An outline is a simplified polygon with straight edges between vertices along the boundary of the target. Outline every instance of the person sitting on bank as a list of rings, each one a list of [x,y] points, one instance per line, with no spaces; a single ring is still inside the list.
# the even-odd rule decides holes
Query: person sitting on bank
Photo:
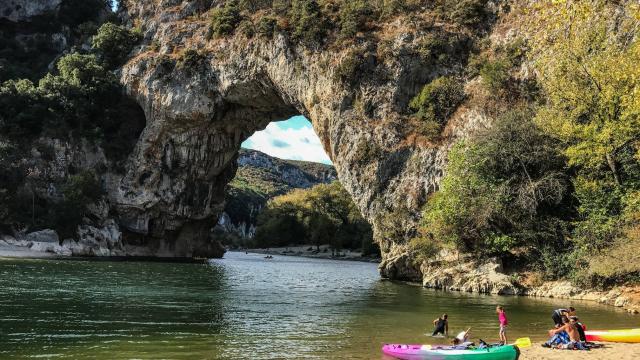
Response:
[[[576,328],[579,334],[580,341],[582,342],[586,342],[586,336],[585,332],[586,330],[586,326],[581,322],[577,316],[570,316],[569,318],[570,322],[573,322],[576,326]]]
[[[549,335],[552,336],[559,334],[563,332],[566,332],[569,338],[569,342],[564,344],[558,344],[557,348],[564,349],[578,349],[580,350],[585,349],[584,344],[580,340],[580,336],[579,332],[577,328],[578,327],[575,320],[570,320],[567,316],[563,316],[562,319],[563,323],[562,327],[549,330]]]
[[[557,328],[564,326],[562,318],[564,316],[575,316],[576,312],[574,307],[569,307],[568,309],[562,308],[554,310],[552,314],[552,320],[553,320],[556,327]]]
[[[435,335],[441,334],[445,336],[448,336],[448,316],[447,314],[443,314],[442,316],[434,320],[433,319],[434,330],[432,334],[432,336],[437,336]]]

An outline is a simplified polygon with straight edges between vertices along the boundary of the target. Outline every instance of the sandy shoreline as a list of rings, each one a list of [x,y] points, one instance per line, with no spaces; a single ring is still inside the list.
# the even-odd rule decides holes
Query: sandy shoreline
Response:
[[[640,359],[640,344],[606,343],[604,348],[594,349],[587,351],[557,350],[541,347],[541,343],[533,343],[532,347],[521,349],[521,355],[520,359],[533,360],[552,360],[581,359],[606,360],[604,359],[627,360]]]
[[[301,246],[277,247],[262,249],[243,249],[233,250],[231,251],[245,252],[269,255],[298,256],[303,257],[323,259],[357,261],[379,263],[381,258],[369,257],[363,257],[361,252],[346,250],[342,250],[333,257],[329,245],[321,245],[318,252],[316,246],[310,245],[303,245]]]

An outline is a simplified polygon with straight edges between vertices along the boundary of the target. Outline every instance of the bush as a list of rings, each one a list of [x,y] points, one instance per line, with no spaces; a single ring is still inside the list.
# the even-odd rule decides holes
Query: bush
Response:
[[[197,68],[202,65],[205,60],[205,56],[196,50],[194,49],[188,49],[183,52],[178,60],[176,66],[181,69],[190,70],[198,69]]]
[[[362,250],[370,253],[376,249],[372,239],[372,232],[368,223],[363,219],[348,193],[337,181],[330,184],[321,184],[308,189],[297,189],[271,200],[265,209],[258,217],[258,226],[256,234],[256,241],[261,247],[282,246],[311,243],[316,245],[331,244],[333,248],[339,249],[343,247]]]
[[[225,3],[224,7],[215,9],[212,11],[210,28],[214,37],[220,37],[232,34],[240,22],[241,19],[240,12],[237,1],[233,0]]]
[[[447,15],[449,19],[461,25],[471,27],[478,27],[488,19],[488,12],[486,8],[487,0],[444,0],[444,2],[440,7],[440,12]]]
[[[29,138],[40,133],[45,123],[49,122],[53,118],[54,114],[50,111],[49,102],[34,85],[30,80],[10,80],[3,83],[0,87],[0,129],[2,134],[11,138]]]
[[[564,238],[571,215],[568,179],[564,173],[564,161],[556,141],[542,133],[532,121],[532,113],[526,109],[519,109],[505,114],[496,120],[492,127],[480,132],[472,141],[459,143],[449,152],[447,172],[441,183],[440,189],[427,203],[424,214],[424,221],[421,232],[424,239],[447,246],[452,246],[462,251],[472,251],[484,254],[503,254],[512,248],[524,246],[534,253],[546,248],[561,249],[565,247]]]
[[[63,200],[53,205],[51,215],[53,228],[57,231],[62,238],[74,236],[77,228],[82,222],[83,218],[87,215],[87,206],[95,202],[103,196],[104,192],[93,172],[84,171],[79,174],[71,176],[62,187]]]
[[[442,65],[446,65],[456,60],[461,59],[466,56],[470,49],[471,41],[467,38],[456,34],[440,31],[430,32],[423,37],[419,41],[418,51],[421,57],[426,63],[427,66],[432,66],[437,64]]]
[[[416,112],[416,116],[423,121],[425,125],[425,129],[429,129],[429,132],[435,132],[439,133],[442,127],[460,104],[465,98],[464,90],[461,82],[450,76],[444,76],[436,79],[424,86],[420,93],[412,99],[409,105]]]
[[[123,26],[116,25],[112,23],[105,23],[98,29],[97,33],[92,40],[92,46],[98,51],[105,62],[107,68],[114,68],[120,65],[124,62],[136,43],[140,40],[141,36],[139,32],[129,30]]]
[[[339,15],[340,37],[344,39],[354,37],[358,31],[362,30],[367,21],[371,18],[373,11],[368,2],[364,0],[344,0],[341,5]]]
[[[274,34],[277,28],[277,21],[275,17],[265,16],[260,19],[256,27],[256,32],[262,36],[269,38],[273,37]]]
[[[305,45],[310,46],[316,45],[322,42],[327,30],[327,26],[318,4],[315,0],[292,0],[290,9],[288,14],[292,28],[292,35],[294,39],[301,42]]]
[[[498,92],[504,90],[506,87],[510,78],[509,72],[512,66],[508,60],[504,59],[497,59],[493,60],[489,60],[484,62],[479,71],[479,75],[481,76],[483,85],[491,92]]]

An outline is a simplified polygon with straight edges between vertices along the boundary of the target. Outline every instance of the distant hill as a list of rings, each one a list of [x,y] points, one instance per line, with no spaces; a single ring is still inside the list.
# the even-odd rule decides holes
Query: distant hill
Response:
[[[244,238],[251,238],[255,233],[255,226],[258,215],[268,200],[276,196],[284,194],[293,189],[300,188],[308,188],[321,183],[330,183],[338,178],[334,166],[319,163],[279,159],[255,150],[241,149],[238,158],[238,170],[236,176],[228,186],[225,210],[219,219],[218,231]]]

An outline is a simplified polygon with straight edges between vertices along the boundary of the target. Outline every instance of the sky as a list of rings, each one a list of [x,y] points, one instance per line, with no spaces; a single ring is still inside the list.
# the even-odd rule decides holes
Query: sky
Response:
[[[331,162],[324,150],[318,137],[315,133],[309,121],[304,116],[296,116],[284,121],[272,122],[263,130],[257,132],[241,144],[243,148],[258,150],[272,156],[285,159],[311,161],[331,164]]]

